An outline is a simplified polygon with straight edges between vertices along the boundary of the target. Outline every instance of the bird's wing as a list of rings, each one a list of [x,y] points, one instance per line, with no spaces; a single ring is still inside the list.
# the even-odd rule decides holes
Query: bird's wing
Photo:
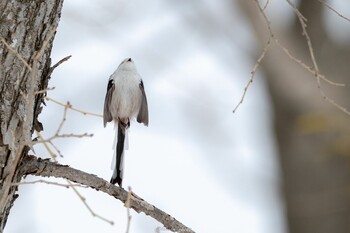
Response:
[[[103,118],[104,127],[105,127],[107,122],[111,122],[113,119],[110,110],[110,108],[112,97],[115,87],[113,79],[110,79],[107,86],[107,91],[106,93],[104,105]]]
[[[141,105],[137,118],[137,122],[142,123],[144,123],[144,125],[148,126],[148,107],[147,100],[145,92],[144,87],[142,80],[141,80],[139,85],[142,95],[142,100]]]

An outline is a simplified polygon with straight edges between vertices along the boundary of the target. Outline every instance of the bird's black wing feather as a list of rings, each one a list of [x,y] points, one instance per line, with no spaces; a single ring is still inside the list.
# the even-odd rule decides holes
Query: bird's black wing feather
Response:
[[[144,88],[144,86],[142,81],[141,79],[139,86],[142,93],[142,100],[140,109],[137,117],[137,121],[140,123],[144,123],[144,125],[148,126],[149,119],[148,118],[148,107],[146,95]]]
[[[110,107],[113,94],[115,87],[113,79],[110,79],[107,86],[107,91],[106,93],[104,105],[103,118],[104,127],[105,127],[107,122],[111,122],[113,119],[110,111]]]

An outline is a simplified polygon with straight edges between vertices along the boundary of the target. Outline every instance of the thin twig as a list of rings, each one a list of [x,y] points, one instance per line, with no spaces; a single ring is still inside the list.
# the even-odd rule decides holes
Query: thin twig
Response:
[[[61,131],[66,121],[68,109],[69,107],[70,109],[71,105],[68,101],[67,104],[64,105],[64,111],[62,119],[54,135],[46,139],[43,138],[40,133],[36,131],[40,140],[34,141],[31,142],[30,145],[36,145],[34,144],[44,143],[45,148],[49,151],[51,157],[55,157],[56,159],[56,155],[50,150],[48,150],[49,148],[49,146],[45,143],[48,143],[53,146],[60,156],[62,156],[59,150],[52,142],[54,139],[61,138],[70,138],[75,137],[73,138],[91,137],[94,135],[92,134],[85,133],[81,134],[72,134],[74,133],[66,134],[60,134]]]
[[[86,207],[93,217],[95,217],[110,224],[110,225],[114,225],[114,222],[112,220],[108,220],[108,219],[100,215],[93,211],[91,207],[88,204],[85,197],[80,194],[76,188],[72,186],[71,189],[72,187],[72,189],[83,203],[85,207]],[[67,178],[66,180],[68,184],[72,184]]]
[[[265,56],[270,46],[271,42],[271,36],[270,36],[263,50],[263,51],[258,59],[255,64],[251,72],[250,78],[249,79],[245,87],[244,86],[244,91],[239,102],[236,106],[233,111],[234,114],[236,111],[243,102],[246,94],[248,90],[249,87],[253,81],[254,78],[258,68],[261,62]]]
[[[74,192],[79,198],[83,203],[85,207],[86,207],[93,217],[96,217],[112,225],[114,224],[114,222],[105,218],[98,214],[93,211],[91,207],[87,204],[86,198],[81,194],[80,195],[79,191],[73,186],[71,187]],[[47,144],[47,142],[45,141],[40,133],[41,132],[36,131],[36,133],[40,140],[44,145],[46,149],[49,153],[54,162],[57,162],[56,155],[55,155]],[[73,184],[67,179],[65,179],[67,183],[71,186]]]
[[[298,59],[290,53],[288,49],[281,44],[276,36],[275,36],[271,26],[271,23],[264,10],[260,5],[258,1],[259,0],[254,0],[260,12],[263,17],[267,28],[269,32],[271,38],[273,38],[275,43],[280,47],[285,54],[304,68],[308,71],[316,76],[316,72],[315,69],[314,69],[309,66],[308,66],[299,59]],[[328,79],[323,75],[321,75],[318,71],[319,78],[332,85],[337,86],[345,86],[345,84],[339,83],[334,82]],[[301,16],[306,22],[306,18],[305,17],[301,15]]]
[[[48,91],[54,90],[56,88],[54,87],[50,88],[48,88],[41,90],[35,92],[35,95],[45,93]]]
[[[89,133],[77,134],[69,133],[71,134],[62,134],[56,135],[53,137],[60,138],[79,138],[88,137],[92,137],[95,136],[91,133],[90,135]]]
[[[54,149],[61,158],[63,158],[64,157],[61,152],[58,148],[52,141],[48,141],[48,142]]]
[[[314,68],[316,72],[315,74],[317,79],[318,79],[318,82],[320,82],[319,77],[319,69],[318,64],[316,61],[316,60],[312,44],[311,40],[306,28],[307,26],[306,22],[307,20],[296,7],[290,0],[286,0],[293,9],[298,18],[300,23],[302,27],[302,34],[305,36],[307,43],[309,51]]]
[[[7,48],[22,62],[26,67],[29,71],[32,71],[32,67],[26,62],[22,56],[18,53],[6,42],[4,38],[0,37],[0,39]]]
[[[271,23],[269,19],[265,13],[264,8],[261,7],[258,0],[254,0],[255,3],[260,12],[260,13],[263,17],[264,19],[264,21],[269,32],[271,38],[275,38],[274,33],[271,27]]]
[[[249,87],[253,81],[254,78],[256,73],[259,66],[266,54],[270,46],[271,42],[271,38],[274,38],[274,35],[271,26],[271,24],[268,18],[264,12],[264,9],[262,8],[261,7],[258,1],[259,0],[254,0],[254,1],[257,5],[263,17],[269,32],[269,37],[260,56],[257,60],[251,72],[250,78],[249,79],[244,89],[243,93],[239,102],[235,107],[233,111],[234,114],[238,108],[243,102],[244,100]],[[267,8],[268,1],[267,1],[265,5]]]
[[[52,136],[47,139],[46,139],[35,141],[30,142],[29,145],[34,145],[42,143],[48,143],[52,142],[52,140],[59,138],[78,138],[89,137],[93,137],[93,134],[84,133],[82,134],[76,134],[70,133],[72,134],[64,134],[56,135]]]
[[[290,51],[284,46],[281,44],[277,38],[275,38],[275,42],[289,58],[294,61],[302,67],[311,73],[315,75],[316,75],[316,71],[311,67],[307,65],[299,59],[292,55]],[[320,74],[319,73],[319,77],[324,81],[330,84],[331,85],[339,87],[343,87],[347,86],[343,83],[340,83],[334,82],[326,78],[324,75]]]
[[[68,55],[70,56],[67,56],[63,58],[50,68],[50,69],[47,76],[50,77],[48,76],[52,76],[51,75],[56,68],[64,62],[68,60],[72,57],[72,55]]]
[[[41,48],[34,58],[34,60],[38,60],[40,57],[44,52],[44,51],[47,47],[51,39],[53,38],[56,31],[56,27],[52,27],[48,35],[48,38],[44,41],[42,46]]]
[[[326,2],[323,0],[317,0],[322,3],[328,8],[335,13],[340,17],[344,19],[349,22],[350,22],[350,19],[347,17],[341,14],[336,10],[332,7]]]
[[[283,46],[279,41],[277,37],[275,36],[271,27],[271,23],[264,11],[266,8],[268,1],[263,8],[260,5],[258,0],[253,0],[257,6],[260,12],[263,17],[268,30],[270,35],[269,41],[272,37],[277,46],[281,48],[284,53],[290,58],[315,76],[317,81],[317,86],[319,90],[320,94],[323,99],[343,112],[348,115],[350,115],[350,111],[336,102],[336,101],[326,95],[321,86],[321,80],[325,81],[331,85],[342,87],[346,84],[338,83],[334,82],[328,79],[323,75],[320,72],[315,56],[313,48],[310,37],[306,29],[307,26],[306,23],[307,20],[290,0],[286,0],[293,9],[299,20],[302,27],[302,31],[304,36],[305,36],[308,47],[309,52],[313,66],[313,68],[309,66],[304,63],[299,59],[298,59],[290,53],[288,49]],[[255,67],[258,68],[258,67],[265,55],[265,49],[268,50],[268,46],[266,45],[263,52],[257,61],[251,73],[251,76],[248,83],[244,89],[241,100],[236,106],[233,111],[234,113],[240,104],[242,104],[249,86],[253,80],[252,78],[256,72]]]
[[[344,107],[336,102],[336,101],[325,94],[322,88],[319,89],[319,90],[321,94],[321,96],[325,101],[329,102],[329,103],[337,108],[346,114],[350,116],[350,111],[348,110]]]
[[[269,3],[269,0],[267,0],[263,8],[261,9],[264,11],[265,11]]]
[[[54,65],[51,67],[51,72],[60,65],[64,62],[68,60],[73,56],[71,55],[69,55],[65,57],[60,60]]]
[[[56,156],[48,145],[47,143],[49,142],[45,141],[43,137],[39,131],[35,131],[35,133],[38,135],[36,136],[40,139],[36,142],[39,142],[40,140],[41,144],[42,142],[45,148],[48,152],[50,156],[53,160],[53,161],[57,162]]]
[[[292,7],[298,18],[302,28],[303,35],[305,36],[307,43],[311,60],[313,64],[315,70],[315,74],[317,81],[317,86],[319,90],[321,97],[329,103],[348,115],[350,115],[350,113],[346,108],[342,106],[337,103],[333,99],[326,95],[321,85],[321,81],[319,68],[317,63],[316,60],[311,40],[306,28],[307,27],[306,22],[307,20],[296,7],[290,0],[286,0],[291,7]]]
[[[70,106],[71,106],[69,102],[68,101],[64,108],[63,118],[62,119],[59,125],[59,127],[58,127],[54,136],[58,136],[63,127],[64,123],[66,122],[67,110],[69,107]]]
[[[98,114],[90,112],[85,111],[72,107],[72,106],[71,104],[68,108],[72,110],[80,113],[84,115],[89,115],[99,117],[104,117],[100,114]],[[45,98],[47,101],[51,101],[55,103],[64,107],[67,105],[63,103],[53,99],[49,97],[45,97]]]
[[[128,189],[128,193],[127,198],[125,204],[125,205],[127,212],[127,224],[126,233],[129,233],[131,221],[132,216],[130,214],[130,206],[131,196],[132,190],[131,192],[131,188],[129,185]]]
[[[67,188],[74,187],[78,187],[87,188],[89,187],[79,184],[64,184],[56,182],[52,182],[47,180],[39,179],[41,180],[30,181],[24,182],[20,182],[12,183],[12,186],[17,186],[22,185],[33,184],[42,183],[52,185],[59,186]]]

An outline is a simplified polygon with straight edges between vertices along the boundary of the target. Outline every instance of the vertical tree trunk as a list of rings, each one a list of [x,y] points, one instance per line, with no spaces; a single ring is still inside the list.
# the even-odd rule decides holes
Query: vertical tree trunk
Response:
[[[41,110],[42,97],[45,93],[37,94],[33,92],[46,89],[50,73],[50,67],[51,63],[50,56],[52,46],[53,36],[49,38],[53,31],[57,26],[59,21],[63,0],[54,1],[54,0],[42,1],[44,0],[31,1],[1,0],[0,5],[0,99],[0,208],[0,233],[4,229],[10,210],[17,196],[17,186],[11,186],[12,182],[20,181],[21,177],[17,170],[22,159],[28,152],[28,144],[34,129],[41,131],[41,124],[37,121],[37,117]],[[49,42],[41,54],[34,63],[35,57],[43,46],[45,41]],[[30,67],[26,66],[15,53],[18,53]],[[6,42],[11,47],[13,51],[6,46]]]

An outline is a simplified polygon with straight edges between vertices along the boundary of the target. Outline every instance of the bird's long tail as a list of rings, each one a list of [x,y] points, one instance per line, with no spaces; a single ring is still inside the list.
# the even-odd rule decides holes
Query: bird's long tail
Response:
[[[119,186],[122,187],[123,171],[123,165],[124,149],[124,144],[126,135],[126,131],[128,126],[124,124],[119,121],[118,126],[117,135],[117,143],[115,151],[116,155],[115,161],[114,159],[113,161],[114,171],[112,177],[110,181],[113,184],[118,183]]]

